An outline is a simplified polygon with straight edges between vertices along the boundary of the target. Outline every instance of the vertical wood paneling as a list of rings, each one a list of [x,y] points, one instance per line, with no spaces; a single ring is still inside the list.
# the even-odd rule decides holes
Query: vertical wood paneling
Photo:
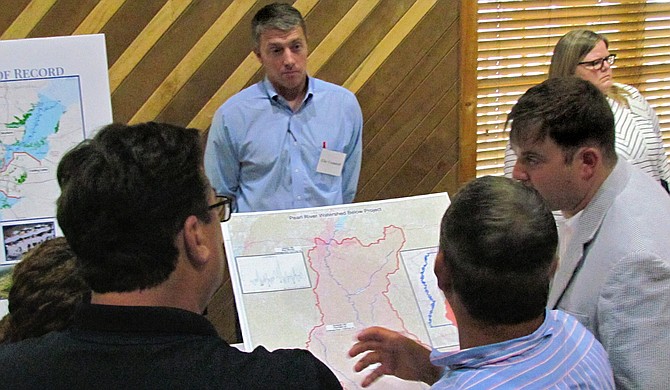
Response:
[[[472,53],[460,46],[459,15],[466,2],[455,0],[298,0],[293,3],[306,17],[310,50],[309,69],[314,76],[348,87],[356,93],[364,113],[363,164],[357,201],[397,197],[441,191],[455,192],[459,184],[461,133],[468,130],[459,127],[462,86],[459,64],[461,53]],[[207,130],[214,112],[226,99],[263,76],[260,65],[251,51],[250,20],[257,10],[274,0],[31,0],[13,0],[4,4],[0,19],[0,39],[102,32],[106,37],[114,120],[121,122],[158,120]],[[226,340],[236,341],[234,305],[230,282],[228,278],[209,306],[209,317]],[[470,179],[462,175],[460,182]]]
[[[476,111],[477,105],[477,60],[478,54],[477,31],[477,14],[478,6],[475,0],[462,0],[460,9],[461,31],[462,38],[460,46],[461,55],[460,68],[461,100],[460,108],[461,112],[459,140],[460,144],[460,151],[459,178],[460,182],[464,182],[475,177],[476,173],[477,125]]]

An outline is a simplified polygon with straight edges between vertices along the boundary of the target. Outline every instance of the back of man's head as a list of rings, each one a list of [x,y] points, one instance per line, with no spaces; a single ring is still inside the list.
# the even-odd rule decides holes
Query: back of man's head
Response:
[[[263,7],[257,12],[252,20],[251,29],[255,47],[258,48],[260,43],[260,36],[265,30],[274,29],[286,32],[298,27],[302,28],[304,34],[307,35],[306,25],[300,12],[295,8],[289,4],[283,3],[273,3]]]
[[[471,317],[486,324],[515,324],[534,319],[543,314],[546,304],[557,244],[557,230],[552,214],[535,190],[508,178],[488,176],[473,180],[462,188],[454,197],[442,220],[440,242],[440,248],[443,252],[447,267],[451,270],[453,291],[457,294]]]
[[[514,145],[526,145],[544,141],[547,137],[554,141],[564,152],[567,162],[571,161],[578,148],[587,146],[599,148],[610,166],[616,163],[614,119],[612,111],[604,95],[591,83],[576,77],[566,77],[564,78],[551,78],[529,89],[516,103],[508,116],[507,121],[511,121],[510,141]]]
[[[189,214],[209,223],[208,200],[209,183],[203,173],[201,140],[198,130],[151,122],[132,126],[112,124],[99,131],[93,139],[84,141],[65,155],[58,166],[57,177],[62,191],[57,203],[57,216],[59,224],[78,259],[85,279],[95,293],[125,292],[154,287],[165,281],[175,268],[178,252],[174,241]]]

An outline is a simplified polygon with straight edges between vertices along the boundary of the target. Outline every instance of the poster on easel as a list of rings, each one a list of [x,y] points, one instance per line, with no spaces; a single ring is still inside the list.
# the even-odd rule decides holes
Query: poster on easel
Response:
[[[0,318],[7,312],[7,296],[11,278],[11,270],[28,250],[46,240],[61,234],[55,218],[59,188],[56,178],[56,170],[61,157],[69,150],[103,126],[112,122],[112,115],[105,39],[103,34],[11,40],[0,41],[0,299]]]

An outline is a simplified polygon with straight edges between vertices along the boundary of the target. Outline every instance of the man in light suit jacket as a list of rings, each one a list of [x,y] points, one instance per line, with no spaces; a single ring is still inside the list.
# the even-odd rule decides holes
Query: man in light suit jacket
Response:
[[[511,146],[519,158],[514,168],[513,177],[537,189],[552,209],[561,211],[565,218],[560,227],[560,263],[551,288],[548,305],[572,313],[601,341],[608,353],[614,372],[617,387],[621,389],[670,389],[670,250],[670,198],[654,180],[615,155],[614,122],[611,110],[604,96],[590,83],[576,78],[548,80],[528,90],[509,113]]]

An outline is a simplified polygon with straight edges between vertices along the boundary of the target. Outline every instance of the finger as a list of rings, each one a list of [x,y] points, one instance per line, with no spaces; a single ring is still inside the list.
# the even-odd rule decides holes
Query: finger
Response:
[[[384,340],[384,339],[390,331],[382,327],[370,327],[365,329],[358,333],[356,337],[360,341],[375,341],[380,342]]]
[[[369,374],[365,377],[361,384],[363,388],[364,387],[368,387],[369,386],[381,377],[385,375],[384,369],[380,366],[379,366]]]
[[[354,371],[359,372],[370,366],[374,364],[381,363],[379,354],[375,352],[370,352],[362,357],[354,366]]]
[[[355,343],[350,349],[347,354],[351,357],[354,357],[368,350],[363,344],[364,343]]]
[[[367,341],[363,342],[357,342],[350,348],[349,353],[349,357],[354,357],[364,352],[368,351],[372,351],[376,350],[380,348],[381,344],[377,342],[372,342]]]

